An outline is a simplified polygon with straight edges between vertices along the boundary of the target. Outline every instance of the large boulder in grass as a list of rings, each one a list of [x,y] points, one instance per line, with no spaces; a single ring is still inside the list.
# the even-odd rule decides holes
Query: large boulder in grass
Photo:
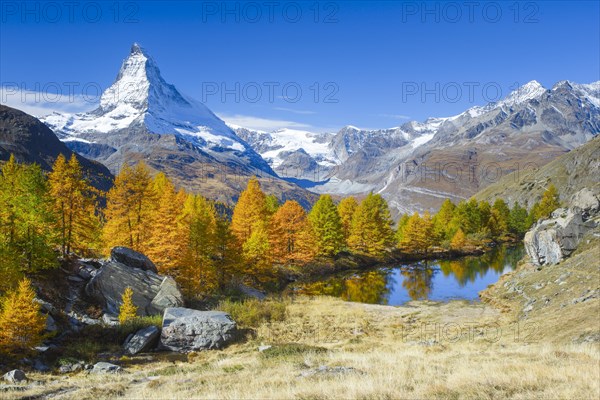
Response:
[[[217,311],[201,311],[184,308],[167,308],[164,313],[160,341],[160,348],[183,353],[200,350],[215,349],[219,349],[225,346],[229,342],[233,340],[236,332],[236,324],[228,313]]]
[[[102,305],[107,313],[118,315],[123,293],[128,286],[134,291],[132,298],[134,305],[138,307],[138,316],[161,314],[167,307],[177,307],[183,305],[183,297],[173,278],[161,276],[149,269],[143,269],[138,262],[142,260],[139,256],[136,261],[128,265],[113,259],[105,263],[84,288],[87,295]],[[117,258],[126,261],[130,258],[118,256]],[[114,254],[124,254],[129,252],[118,251]]]
[[[143,254],[126,247],[114,247],[111,251],[111,260],[117,262],[121,263],[130,267],[158,273],[157,267],[155,265],[148,257]]]
[[[585,188],[572,196],[568,208],[560,208],[554,211],[549,219],[541,220],[528,231],[524,238],[525,248],[533,263],[539,265],[552,265],[558,263],[574,251],[585,234],[598,226],[596,220],[600,215],[600,205],[599,196],[594,194],[591,190]]]

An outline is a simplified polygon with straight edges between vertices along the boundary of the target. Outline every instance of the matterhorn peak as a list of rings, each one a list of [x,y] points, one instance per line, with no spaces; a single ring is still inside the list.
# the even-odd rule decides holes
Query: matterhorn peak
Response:
[[[145,53],[143,48],[136,42],[135,41],[132,45],[130,52],[130,55],[141,54],[143,55]]]

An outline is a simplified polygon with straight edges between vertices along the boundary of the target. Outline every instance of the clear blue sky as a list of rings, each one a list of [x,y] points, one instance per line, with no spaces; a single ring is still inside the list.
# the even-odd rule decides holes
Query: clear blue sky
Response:
[[[232,121],[263,127],[284,125],[335,130],[347,124],[368,128],[397,126],[409,119],[422,120],[430,116],[448,116],[495,98],[496,87],[500,87],[504,96],[516,84],[523,84],[534,79],[548,87],[563,79],[584,83],[600,80],[600,7],[598,1],[578,2],[479,2],[475,8],[469,8],[469,2],[292,2],[163,2],[80,2],[71,9],[62,2],[41,2],[1,1],[0,6],[0,81],[3,86],[17,82],[29,90],[45,89],[55,91],[55,81],[63,94],[69,92],[65,82],[94,83],[105,89],[113,81],[133,42],[139,42],[155,59],[167,81],[176,85],[181,91],[205,102],[214,111]],[[221,99],[223,85],[236,92],[236,82],[239,86],[239,102],[232,93]],[[293,102],[298,87],[303,91],[299,101]],[[422,98],[422,88],[434,91]],[[469,98],[469,85],[473,85],[474,98]],[[270,99],[269,84],[274,96]]]

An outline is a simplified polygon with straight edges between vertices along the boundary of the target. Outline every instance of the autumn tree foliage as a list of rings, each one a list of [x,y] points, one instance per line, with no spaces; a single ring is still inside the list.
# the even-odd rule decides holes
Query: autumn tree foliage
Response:
[[[137,316],[137,306],[134,305],[133,300],[133,290],[128,286],[122,294],[121,304],[122,303],[119,310],[119,314],[118,318],[120,323],[124,324],[136,318]]]
[[[305,211],[296,201],[286,201],[275,213],[271,219],[270,224],[269,240],[272,255],[275,262],[280,264],[299,263],[306,262],[313,258],[315,253],[315,243],[310,224]]]
[[[244,243],[242,247],[245,266],[244,272],[246,277],[262,282],[270,280],[273,274],[272,256],[267,227],[263,222],[257,222],[251,230],[252,232],[250,236]]]
[[[185,192],[178,192],[172,182],[161,172],[156,175],[151,183],[153,196],[157,201],[149,212],[150,226],[146,248],[146,255],[154,262],[161,273],[175,275],[178,267],[181,256],[184,251],[186,236],[186,232],[182,229],[179,219],[182,212],[184,202],[186,197]]]
[[[351,232],[352,220],[356,211],[358,207],[358,203],[352,195],[341,200],[338,206],[338,213],[340,217],[342,225],[343,232],[345,240],[347,241],[349,237]]]
[[[155,199],[150,172],[144,163],[139,163],[133,168],[125,165],[115,179],[114,185],[107,194],[107,206],[105,210],[106,223],[103,232],[104,247],[107,251],[116,246],[125,246],[144,253],[147,249],[147,244],[152,230],[151,221],[155,203]]]
[[[411,217],[407,214],[402,214],[397,224],[395,238],[397,244],[398,244],[403,240],[404,234],[404,230],[410,218]]]
[[[453,231],[451,223],[454,216],[454,212],[456,208],[456,206],[450,199],[446,199],[442,204],[439,211],[433,218],[433,232],[435,239],[437,243],[441,243],[445,240],[451,239],[454,232]]]
[[[330,195],[321,195],[317,202],[313,206],[308,216],[309,221],[312,226],[314,236],[316,243],[317,255],[332,256],[342,250],[345,244],[342,222],[337,208]]]
[[[392,229],[393,222],[391,216],[387,203],[380,194],[369,193],[357,208],[352,221],[351,233],[348,240],[348,245],[351,250],[357,252],[377,256],[381,254],[394,243],[394,233]]]
[[[59,235],[62,254],[66,255],[73,250],[81,254],[90,254],[99,249],[100,243],[101,228],[97,206],[97,199],[98,191],[91,186],[84,177],[81,167],[76,156],[73,153],[68,162],[61,153],[55,161],[53,168],[48,177],[50,195],[53,201]]]
[[[259,181],[255,177],[250,179],[245,190],[241,193],[234,209],[231,224],[232,231],[242,246],[251,236],[255,228],[259,225],[263,225],[261,228],[266,231],[266,226],[267,220],[270,214],[265,193],[261,189]]]
[[[400,248],[411,253],[426,253],[429,248],[433,243],[433,223],[428,211],[421,217],[418,213],[414,213],[408,220],[403,232],[402,238],[399,244]]]
[[[451,241],[451,248],[460,250],[461,249],[465,247],[466,243],[466,237],[463,231],[459,228],[454,235]]]
[[[266,196],[266,201],[268,213],[269,216],[273,215],[277,210],[280,206],[279,201],[275,195],[271,194]]]
[[[0,270],[2,278],[0,282],[0,291],[14,287],[23,274],[57,266],[57,254],[53,251],[58,243],[58,238],[53,210],[53,203],[49,194],[47,182],[44,174],[38,165],[26,165],[17,163],[13,155],[2,167],[0,177]]]
[[[543,194],[539,204],[539,208],[537,212],[536,218],[548,218],[554,210],[560,207],[560,203],[557,188],[551,183],[547,188]]]
[[[249,180],[247,187],[240,195],[233,212],[231,224],[231,230],[242,250],[243,265],[237,269],[237,273],[249,278],[255,278],[261,282],[269,279],[272,274],[272,256],[270,250],[268,231],[270,213],[265,193],[261,189],[259,181],[255,177]]]
[[[39,303],[35,302],[35,293],[28,278],[23,278],[16,289],[10,291],[2,300],[2,307],[0,313],[0,352],[9,355],[25,355],[31,352],[32,348],[41,344],[44,338],[45,318],[40,312],[40,307]]]
[[[219,253],[219,237],[218,216],[213,204],[202,196],[189,194],[186,198],[179,221],[184,247],[182,251],[181,264],[178,273],[178,281],[188,297],[195,297],[212,293],[218,288],[219,284],[217,265],[218,261],[217,257]]]

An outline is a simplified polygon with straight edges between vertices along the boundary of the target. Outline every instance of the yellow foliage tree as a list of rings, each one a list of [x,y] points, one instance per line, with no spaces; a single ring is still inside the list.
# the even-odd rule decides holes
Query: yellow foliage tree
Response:
[[[35,297],[35,293],[28,278],[24,278],[19,284],[17,288],[6,295],[2,302],[2,309],[0,315],[0,352],[11,355],[21,355],[30,353],[33,347],[38,346],[42,341],[44,337],[43,332],[45,328],[45,318],[40,312],[40,305],[34,301]]]
[[[218,217],[214,206],[202,196],[196,195],[188,195],[185,202],[179,224],[185,237],[183,255],[178,280],[187,296],[195,297],[201,294],[210,294],[218,288],[218,280],[216,258],[219,252],[218,245]]]
[[[387,203],[380,194],[369,193],[359,206],[353,216],[351,232],[348,240],[348,244],[351,250],[356,252],[369,254],[375,256],[381,256],[384,251],[393,245],[394,235],[392,227],[393,223]]]
[[[459,250],[465,247],[466,243],[466,237],[463,231],[459,228],[453,237],[451,241],[451,247],[456,250]]]
[[[99,247],[101,229],[97,209],[97,199],[98,191],[91,186],[86,180],[76,156],[72,155],[68,162],[61,153],[53,164],[53,170],[48,176],[50,194],[53,200],[63,256],[74,250],[82,254],[90,255]]]
[[[230,228],[242,246],[251,236],[255,226],[262,224],[263,228],[267,222],[269,213],[266,196],[261,189],[259,181],[254,177],[249,180],[245,190],[241,193],[234,209]]]
[[[159,271],[164,274],[177,275],[177,268],[181,265],[182,257],[185,251],[185,232],[177,221],[182,212],[185,195],[177,192],[175,187],[162,171],[155,176],[152,183],[153,191],[153,196],[156,200],[156,205],[151,211],[149,217],[150,220],[148,240],[145,253],[156,265]]]
[[[342,226],[343,231],[346,242],[349,237],[351,232],[352,220],[355,212],[358,207],[358,203],[354,197],[350,196],[342,199],[338,205],[338,212],[341,220]]]
[[[115,246],[127,246],[137,251],[145,252],[151,230],[151,218],[155,205],[154,193],[151,183],[150,173],[144,163],[139,163],[133,168],[125,165],[115,179],[114,185],[107,195],[107,206],[105,210],[106,223],[104,227],[103,236],[106,250],[108,251]]]
[[[305,211],[298,202],[287,200],[275,213],[271,219],[269,234],[269,241],[271,249],[271,253],[275,262],[282,264],[293,263],[302,263],[308,261],[314,257],[315,253],[315,242],[312,236],[312,230]]]
[[[122,303],[120,307],[119,314],[118,318],[120,323],[123,324],[136,318],[137,316],[137,308],[133,302],[133,290],[129,287],[127,287],[124,292],[122,296]]]
[[[426,253],[428,249],[433,243],[433,223],[429,214],[426,212],[423,217],[420,217],[418,213],[414,213],[409,219],[404,228],[402,238],[400,242],[400,247],[405,250],[414,253],[422,252]]]
[[[539,204],[539,208],[537,211],[536,219],[549,217],[553,211],[560,207],[560,203],[557,188],[551,183],[543,194],[542,198]]]
[[[252,234],[243,245],[243,254],[246,265],[246,271],[247,277],[258,280],[260,282],[264,282],[270,279],[273,275],[272,260],[267,229],[263,223],[258,221],[252,229]]]

